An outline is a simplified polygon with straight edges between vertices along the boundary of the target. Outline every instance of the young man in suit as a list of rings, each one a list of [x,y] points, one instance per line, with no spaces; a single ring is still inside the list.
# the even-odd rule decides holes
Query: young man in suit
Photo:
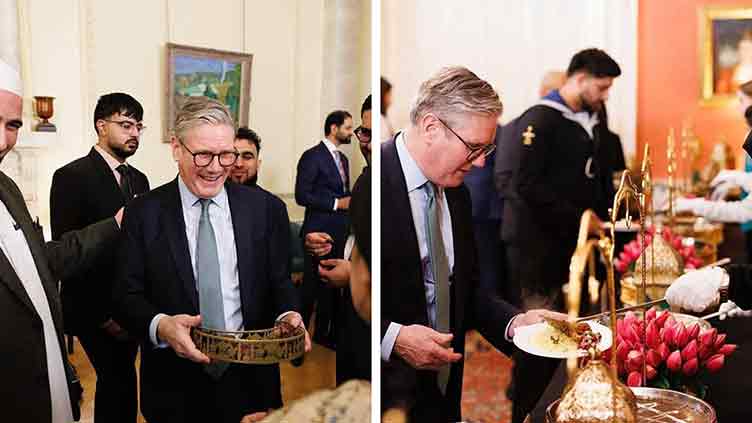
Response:
[[[322,232],[328,234],[332,243],[332,248],[327,256],[305,256],[304,280],[302,285],[303,317],[307,323],[312,315],[314,302],[318,302],[315,335],[317,342],[331,348],[336,347],[336,305],[341,294],[342,289],[329,287],[322,283],[318,274],[319,259],[341,258],[343,255],[349,222],[347,213],[350,201],[349,166],[347,158],[338,148],[351,142],[353,131],[353,123],[350,113],[338,109],[327,116],[324,125],[324,139],[315,146],[305,151],[298,162],[295,189],[295,199],[300,206],[305,207],[305,215],[300,237],[305,239],[306,235],[313,232]]]
[[[141,412],[149,423],[239,422],[244,415],[281,406],[279,365],[250,365],[213,362],[196,348],[190,337],[190,329],[197,326],[230,331],[270,328],[281,319],[296,327],[303,324],[298,309],[298,299],[290,278],[287,256],[289,241],[289,223],[286,211],[279,208],[261,191],[232,183],[225,183],[238,154],[233,145],[235,135],[234,122],[226,105],[204,97],[190,97],[176,115],[175,131],[171,141],[172,155],[178,166],[178,175],[176,179],[136,199],[130,204],[123,225],[124,239],[119,256],[120,269],[116,292],[117,314],[126,330],[143,340],[140,372]],[[306,332],[306,351],[310,350],[310,341]]]
[[[149,189],[147,177],[127,161],[138,149],[140,136],[143,131],[143,108],[137,100],[125,93],[111,93],[100,97],[95,108],[93,122],[99,140],[87,155],[60,168],[53,175],[50,198],[51,227],[53,239],[57,240],[67,232],[80,229],[111,215],[131,201],[135,196],[145,194]],[[63,282],[62,299],[67,333],[77,336],[97,375],[94,411],[94,422],[135,423],[137,416],[137,398],[135,360],[139,344],[124,331],[118,322],[112,319],[112,286],[115,276],[115,249],[110,249],[89,270]]]
[[[10,178],[0,171],[0,364],[0,372],[3,376],[0,392],[4,420],[34,423],[68,423],[73,421],[73,410],[78,408],[77,399],[70,388],[73,375],[67,361],[63,338],[62,310],[56,283],[84,270],[96,260],[99,253],[111,249],[117,239],[122,210],[117,211],[115,219],[111,217],[81,230],[67,233],[58,241],[44,243],[41,229],[32,220],[20,190]],[[16,69],[0,59],[0,162],[15,146],[22,123],[22,100],[20,75]],[[87,281],[93,285],[98,281]]]
[[[534,310],[523,313],[495,296],[496,287],[483,286],[479,277],[478,259],[473,233],[470,196],[463,184],[464,177],[473,166],[482,167],[488,154],[492,152],[497,120],[502,110],[501,102],[493,88],[465,67],[446,68],[423,83],[410,115],[412,125],[382,146],[382,222],[387,222],[382,231],[381,347],[382,363],[382,409],[401,408],[408,410],[411,421],[444,422],[461,420],[460,409],[465,332],[475,327],[498,348],[507,353],[511,350],[511,339],[517,327],[540,321],[544,315],[567,317],[542,310]]]

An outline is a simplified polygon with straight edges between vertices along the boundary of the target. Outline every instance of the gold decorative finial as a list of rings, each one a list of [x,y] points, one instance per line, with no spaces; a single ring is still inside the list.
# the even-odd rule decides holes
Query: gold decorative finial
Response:
[[[527,126],[527,127],[526,131],[522,134],[523,138],[523,145],[529,146],[533,144],[533,139],[536,135],[533,131],[533,126]]]

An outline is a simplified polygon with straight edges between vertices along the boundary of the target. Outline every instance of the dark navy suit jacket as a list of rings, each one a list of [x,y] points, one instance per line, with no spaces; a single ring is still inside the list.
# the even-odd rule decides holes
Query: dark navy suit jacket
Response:
[[[205,375],[201,365],[179,357],[171,348],[154,348],[148,340],[148,327],[157,313],[198,315],[199,311],[198,293],[189,250],[177,179],[131,201],[126,210],[122,228],[125,239],[119,251],[119,267],[115,293],[116,317],[130,333],[145,340],[141,353],[141,411],[149,421],[161,421],[170,416],[186,416],[199,405],[191,403],[189,391],[198,389],[198,381]],[[289,219],[284,205],[272,199],[259,189],[226,182],[225,186],[229,203],[236,246],[241,308],[244,330],[272,328],[278,315],[287,311],[299,311],[299,299],[289,276]],[[246,365],[229,368],[228,374],[235,369],[254,384],[234,388],[254,397],[258,409],[279,407],[281,403],[279,369],[276,365]]]
[[[335,199],[350,196],[349,181],[349,164],[347,158],[342,154],[342,161],[346,177],[346,184],[343,185],[338,168],[331,153],[323,142],[323,141],[304,152],[298,163],[295,190],[295,198],[297,203],[306,209],[303,225],[301,231],[301,236],[311,232],[325,232],[331,235],[335,242],[335,251],[343,251],[346,239],[346,234],[349,221],[346,211],[333,209]]]

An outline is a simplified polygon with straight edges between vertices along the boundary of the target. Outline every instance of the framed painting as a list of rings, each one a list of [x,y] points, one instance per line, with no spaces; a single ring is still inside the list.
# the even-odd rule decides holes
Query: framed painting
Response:
[[[724,105],[735,98],[739,86],[745,82],[752,80],[752,8],[719,6],[709,6],[700,9],[699,15],[701,95],[701,103],[708,105]]]
[[[174,126],[176,112],[186,98],[193,96],[204,96],[216,99],[227,105],[238,126],[247,126],[249,121],[250,89],[251,77],[252,55],[246,54],[167,43],[168,78],[167,91],[167,113],[165,127],[165,142],[169,142]]]

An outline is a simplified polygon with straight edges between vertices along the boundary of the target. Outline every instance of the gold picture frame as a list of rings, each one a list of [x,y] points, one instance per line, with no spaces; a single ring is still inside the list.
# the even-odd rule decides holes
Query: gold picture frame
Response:
[[[253,55],[249,54],[167,43],[167,90],[166,95],[167,107],[164,142],[169,142],[172,134],[176,112],[184,98],[188,96],[203,95],[215,98],[228,106],[237,126],[247,126],[249,121],[251,90],[251,71]]]
[[[729,105],[736,97],[737,79],[749,73],[745,80],[752,80],[752,7],[714,6],[700,7],[698,13],[699,27],[699,61],[701,84],[700,103],[704,106],[717,107]],[[749,53],[744,56],[740,53]],[[748,56],[747,61],[743,59]]]

